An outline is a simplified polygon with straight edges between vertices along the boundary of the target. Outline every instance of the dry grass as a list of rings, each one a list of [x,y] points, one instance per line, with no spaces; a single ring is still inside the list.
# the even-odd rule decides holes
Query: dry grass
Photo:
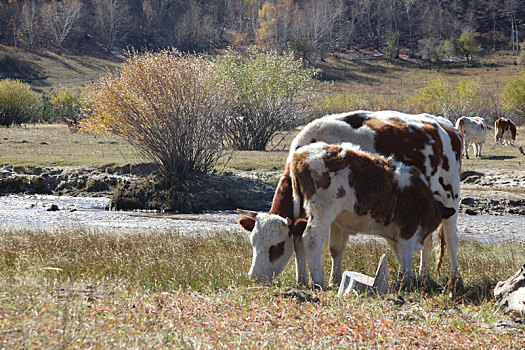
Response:
[[[19,166],[63,166],[84,167],[99,166],[107,164],[114,164],[121,165],[139,162],[137,154],[133,148],[123,139],[116,137],[96,136],[88,134],[70,132],[64,124],[52,124],[48,125],[38,124],[36,125],[27,125],[20,127],[0,128],[0,166],[10,165]]]
[[[302,296],[311,297],[311,302],[301,302],[284,291],[296,288],[291,264],[273,287],[257,286],[247,279],[251,248],[245,237],[221,233],[207,237],[180,236],[176,233],[129,234],[77,231],[35,232],[0,230],[0,348],[158,348],[163,346],[179,348],[355,348],[368,347],[397,348],[401,347],[460,348],[519,348],[525,346],[523,335],[525,327],[503,331],[493,328],[494,323],[505,316],[496,309],[491,298],[491,290],[498,279],[505,278],[517,269],[525,257],[525,246],[521,243],[499,243],[487,244],[464,241],[460,253],[461,268],[466,282],[465,293],[453,296],[441,292],[445,280],[438,280],[437,286],[426,292],[398,292],[393,284],[385,300],[357,294],[339,299],[333,291],[325,292],[303,291]],[[382,253],[388,250],[386,245],[376,242],[361,242],[353,245],[343,264],[345,268],[370,273]]]
[[[482,158],[473,157],[473,149],[471,144],[469,147],[469,151],[470,159],[463,158],[462,169],[465,170],[481,171],[486,170],[497,170],[503,173],[510,174],[517,170],[520,171],[525,171],[525,156],[520,153],[518,147],[521,146],[525,148],[525,127],[518,127],[518,132],[516,137],[515,146],[505,146],[495,143],[493,131],[489,131],[487,135],[485,144],[482,150]]]
[[[413,94],[428,82],[438,77],[450,82],[454,87],[463,79],[480,79],[488,92],[499,94],[509,79],[517,75],[522,68],[514,64],[516,58],[503,52],[478,59],[479,66],[473,67],[466,67],[464,63],[450,64],[442,67],[430,66],[425,63],[412,62],[407,58],[403,60],[374,59],[368,60],[352,60],[343,55],[341,59],[328,58],[326,62],[320,62],[319,66],[324,79],[333,80],[334,84],[329,84],[328,88],[334,92],[343,93],[360,93],[367,92],[379,95],[389,95],[404,96]]]
[[[110,59],[99,57],[68,55],[70,54],[57,55],[50,51],[30,53],[24,50],[4,46],[0,45],[0,59],[6,57],[17,60],[19,64],[32,67],[33,73],[27,72],[28,74],[21,77],[29,81],[32,88],[40,92],[48,93],[53,89],[61,87],[67,87],[75,89],[84,87],[96,80],[103,74],[118,67],[122,60],[118,58]],[[37,77],[31,76],[37,72]]]

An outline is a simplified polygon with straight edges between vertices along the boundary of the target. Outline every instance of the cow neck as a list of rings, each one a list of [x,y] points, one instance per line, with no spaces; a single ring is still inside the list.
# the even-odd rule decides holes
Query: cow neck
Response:
[[[286,163],[285,170],[278,183],[274,196],[269,214],[275,214],[285,218],[295,219],[293,213],[292,185],[291,180],[289,168],[289,164]]]

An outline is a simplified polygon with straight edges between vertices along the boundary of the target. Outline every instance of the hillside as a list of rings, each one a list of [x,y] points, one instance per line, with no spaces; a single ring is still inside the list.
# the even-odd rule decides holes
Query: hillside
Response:
[[[431,80],[439,76],[455,85],[462,79],[480,78],[488,92],[499,93],[509,79],[519,73],[523,66],[517,64],[517,58],[507,52],[500,52],[477,58],[473,63],[455,62],[442,63],[438,66],[425,60],[410,58],[406,55],[401,55],[399,59],[390,59],[374,52],[361,52],[348,52],[327,56],[324,61],[317,61],[313,63],[319,71],[318,77],[327,91],[345,93],[361,93],[365,92],[382,95],[401,95],[412,94]],[[67,54],[60,55],[47,51],[39,53],[30,53],[22,50],[0,45],[0,78],[16,78],[29,83],[34,90],[45,93],[56,87],[80,88],[95,80],[109,70],[115,69],[123,60],[123,56],[79,56]]]
[[[87,84],[97,79],[104,73],[117,67],[123,58],[112,56],[78,56],[66,54],[60,55],[47,51],[31,53],[23,50],[0,45],[0,79],[6,78],[19,79],[30,84],[32,88],[39,92],[47,92],[52,89],[60,86],[78,88]]]

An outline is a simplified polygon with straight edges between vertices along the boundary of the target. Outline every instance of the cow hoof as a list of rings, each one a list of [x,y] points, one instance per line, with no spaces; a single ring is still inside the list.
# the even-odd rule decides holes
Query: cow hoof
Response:
[[[453,274],[450,279],[447,287],[448,287],[449,290],[454,293],[459,292],[464,290],[464,286],[462,278],[460,274]]]
[[[314,284],[314,290],[317,291],[324,291],[326,290],[325,287],[319,284]]]

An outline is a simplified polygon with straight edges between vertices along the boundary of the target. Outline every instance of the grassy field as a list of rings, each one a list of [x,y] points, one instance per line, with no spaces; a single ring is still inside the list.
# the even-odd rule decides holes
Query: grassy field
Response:
[[[65,125],[57,124],[46,125],[39,124],[10,128],[0,128],[0,166],[12,165],[17,166],[41,166],[97,167],[108,164],[121,165],[140,162],[141,159],[131,145],[119,137],[101,136],[70,132]],[[281,143],[276,142],[271,144],[268,151],[248,151],[234,152],[231,156],[217,164],[217,170],[268,171],[278,171],[283,169],[288,153],[287,149],[296,131],[287,135]],[[481,171],[488,169],[499,169],[508,172],[525,167],[525,158],[518,151],[516,147],[496,145],[492,134],[489,132],[483,151],[483,157],[479,159],[472,156],[470,160],[463,159],[463,170]],[[521,145],[525,147],[525,132],[524,128],[518,128],[516,145]],[[275,140],[281,140],[280,136]]]
[[[280,348],[420,348],[522,348],[525,344],[523,324],[511,329],[500,329],[494,326],[500,319],[507,318],[494,305],[491,291],[498,279],[505,279],[516,270],[525,259],[525,245],[521,243],[503,243],[485,244],[467,241],[461,243],[459,259],[465,282],[465,291],[450,294],[444,278],[439,278],[433,287],[420,287],[414,292],[398,291],[393,281],[386,299],[363,295],[353,295],[337,298],[336,291],[320,292],[296,289],[292,263],[271,287],[254,284],[247,277],[252,249],[246,237],[217,232],[213,237],[182,236],[174,232],[147,234],[120,234],[116,232],[65,231],[39,232],[0,230],[0,348],[149,348],[169,347],[180,348]],[[355,243],[347,252],[343,265],[348,269],[372,274],[380,255],[388,250],[386,245],[377,242]]]

